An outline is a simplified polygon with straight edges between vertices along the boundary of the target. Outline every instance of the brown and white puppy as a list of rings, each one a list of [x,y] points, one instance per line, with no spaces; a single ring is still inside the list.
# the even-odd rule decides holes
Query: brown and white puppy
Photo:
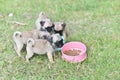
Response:
[[[55,22],[53,27],[54,33],[59,33],[62,37],[63,35],[65,42],[67,38],[67,33],[65,29],[66,25],[66,23],[64,22]]]
[[[27,42],[28,38],[38,39],[39,38],[43,38],[44,40],[44,36],[48,36],[51,35],[47,32],[43,31],[44,32],[36,30],[32,30],[30,31],[26,31],[22,32],[18,31],[14,32],[13,37],[14,44],[14,48],[20,58],[21,54],[21,51],[23,47]]]
[[[35,39],[35,40],[31,38],[30,37],[27,41],[27,45],[26,50],[27,50],[26,61],[29,62],[29,59],[35,54],[33,53],[40,54],[47,54],[48,58],[51,63],[54,63],[53,58],[54,49],[53,48],[50,43],[46,40],[40,39]]]
[[[46,31],[49,31],[47,32],[52,33],[53,28],[53,24],[51,20],[48,18],[47,17],[45,13],[44,12],[40,12],[40,13],[35,23],[36,27],[37,30],[46,29]]]

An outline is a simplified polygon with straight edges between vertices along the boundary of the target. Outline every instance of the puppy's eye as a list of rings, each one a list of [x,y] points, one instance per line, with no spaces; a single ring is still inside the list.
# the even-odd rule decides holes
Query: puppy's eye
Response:
[[[66,23],[64,23],[62,24],[60,25],[64,27],[66,26]]]

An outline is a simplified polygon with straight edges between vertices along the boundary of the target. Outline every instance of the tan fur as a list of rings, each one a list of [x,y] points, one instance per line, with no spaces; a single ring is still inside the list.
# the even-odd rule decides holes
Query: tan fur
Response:
[[[60,31],[58,30],[63,30],[63,33],[62,33],[64,37],[65,42],[66,41],[68,36],[66,28],[66,23],[64,22],[54,22],[54,30]],[[65,27],[62,26],[62,24],[65,24]]]
[[[48,58],[51,63],[54,63],[53,58],[54,49],[53,49],[51,45],[47,40],[39,39],[33,40],[31,37],[29,40],[28,38],[27,44],[26,51],[27,49],[26,61],[29,62],[29,59],[35,54],[33,53],[40,54],[47,54]]]
[[[45,19],[45,23],[43,27],[47,28],[45,27],[51,27],[53,25],[51,20],[49,19]]]

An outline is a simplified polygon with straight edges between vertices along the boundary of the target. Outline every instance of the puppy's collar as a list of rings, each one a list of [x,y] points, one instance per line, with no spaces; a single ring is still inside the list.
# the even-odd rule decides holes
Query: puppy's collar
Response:
[[[56,48],[55,51],[60,51],[62,49],[60,48]]]
[[[64,36],[61,36],[63,40],[63,43],[65,43],[65,41]]]

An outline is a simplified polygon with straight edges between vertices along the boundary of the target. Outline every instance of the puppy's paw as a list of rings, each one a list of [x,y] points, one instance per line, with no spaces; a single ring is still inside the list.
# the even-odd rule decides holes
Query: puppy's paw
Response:
[[[50,61],[50,63],[54,64],[55,62],[54,61]]]
[[[30,61],[28,60],[24,61],[27,63],[30,63]]]
[[[18,54],[18,57],[21,58],[22,57],[21,54]]]

